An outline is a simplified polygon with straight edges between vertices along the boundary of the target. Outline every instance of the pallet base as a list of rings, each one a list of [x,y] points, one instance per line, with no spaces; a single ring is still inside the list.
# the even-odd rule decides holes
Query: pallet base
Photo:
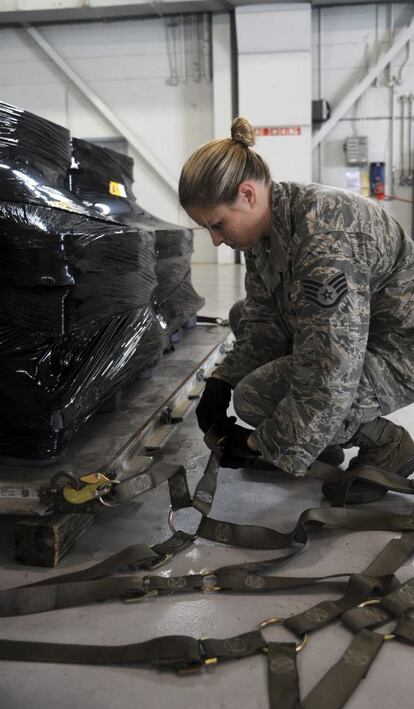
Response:
[[[193,331],[188,341],[186,335],[177,353],[165,365],[155,380],[139,384],[136,391],[131,387],[126,393],[121,405],[112,412],[95,419],[89,429],[81,431],[58,464],[36,469],[12,469],[0,471],[0,510],[15,515],[23,515],[17,520],[15,536],[15,558],[20,563],[34,566],[55,567],[76,541],[93,523],[100,509],[94,514],[48,513],[44,502],[39,498],[39,489],[48,483],[54,473],[66,469],[80,474],[97,470],[114,474],[118,479],[140,473],[143,459],[147,468],[148,456],[158,455],[199,398],[204,386],[204,378],[222,358],[231,340],[228,328],[204,327],[201,332]],[[106,418],[106,429],[101,426]]]
[[[66,554],[76,541],[93,523],[96,515],[70,514],[55,514],[42,518],[29,517],[19,520],[16,526],[15,535],[15,557],[18,562],[27,565],[47,567],[53,568],[57,566],[62,557]]]

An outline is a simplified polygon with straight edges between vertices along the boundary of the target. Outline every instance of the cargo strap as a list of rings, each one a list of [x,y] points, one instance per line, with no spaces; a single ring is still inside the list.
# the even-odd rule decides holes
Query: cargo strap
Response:
[[[143,493],[160,485],[175,476],[185,473],[183,466],[164,463],[153,463],[152,458],[148,457],[148,467],[139,473],[120,480],[111,477],[105,473],[97,472],[78,477],[65,471],[54,475],[49,486],[41,488],[39,492],[40,499],[55,512],[73,512],[87,514],[95,513],[101,507],[115,507],[134,498]]]
[[[130,602],[160,595],[199,591],[212,594],[222,592],[267,593],[306,586],[345,587],[343,595],[336,600],[320,602],[306,611],[282,620],[272,618],[262,622],[257,629],[234,638],[201,640],[185,636],[167,636],[132,645],[109,647],[0,640],[0,658],[9,660],[95,664],[143,663],[159,668],[185,672],[262,652],[267,655],[270,709],[341,709],[368,670],[386,639],[395,639],[414,645],[414,621],[404,614],[414,606],[414,579],[401,584],[394,574],[414,553],[414,516],[367,509],[320,508],[303,511],[291,532],[280,532],[270,528],[221,522],[208,517],[216,490],[220,451],[213,449],[204,473],[191,499],[184,468],[176,467],[175,473],[167,476],[171,500],[170,524],[173,529],[173,513],[186,507],[194,507],[203,515],[196,534],[173,530],[172,538],[156,546],[134,545],[87,569],[50,578],[41,582],[0,592],[0,615],[18,615],[62,608],[118,597]],[[369,566],[359,574],[346,572],[329,576],[307,577],[271,576],[267,573],[303,550],[309,542],[309,531],[316,527],[403,532],[400,538],[391,540]],[[272,558],[224,566],[205,573],[168,577],[149,574],[138,575],[137,570],[153,570],[192,543],[196,536],[238,546],[286,551]],[[340,618],[356,634],[347,651],[301,702],[297,668],[297,652],[304,647],[307,635]],[[372,468],[364,468],[361,474],[352,474],[352,480],[360,478],[400,492],[414,492],[411,482]],[[262,631],[265,626],[281,623],[299,639],[298,644],[266,642]],[[338,469],[318,463],[310,472],[314,478],[344,483],[345,474]],[[391,619],[398,619],[393,632],[385,636],[370,630]],[[130,573],[119,574],[126,567]]]
[[[385,640],[394,637],[414,645],[414,622],[403,614],[414,606],[414,579],[400,585],[393,572],[414,553],[414,532],[390,541],[362,574],[350,576],[344,596],[336,601],[324,602],[286,620],[270,619],[262,622],[257,629],[232,638],[220,639],[198,639],[186,636],[167,636],[140,643],[120,646],[80,645],[0,640],[0,658],[6,660],[105,665],[144,664],[161,669],[188,672],[215,665],[219,662],[237,659],[262,652],[267,653],[270,709],[300,708],[307,709],[341,709],[358,684],[363,679]],[[301,703],[296,658],[299,650],[305,646],[302,638],[304,627],[308,633],[341,616],[349,628],[351,614],[361,614],[356,627],[357,634],[343,656],[324,676]],[[262,631],[266,626],[280,622],[302,639],[299,644],[267,642]],[[94,567],[95,571],[77,572],[93,574],[100,573],[139,556],[144,561],[148,548],[131,547],[129,553],[125,551]],[[397,618],[398,623],[392,635],[384,636],[370,630],[366,626],[382,624],[391,618]],[[374,618],[366,601],[373,594],[380,596],[377,604],[387,610]],[[255,592],[265,590],[256,578],[243,591]],[[168,593],[185,590],[181,584],[167,583],[163,590]],[[66,575],[66,582],[61,584],[71,595],[75,592],[76,584],[66,583],[70,575]],[[332,577],[320,577],[320,579],[297,579],[301,586]],[[39,591],[49,586],[44,583],[23,588]],[[288,586],[282,582],[281,588],[296,586],[295,579],[289,579]],[[362,599],[362,608],[354,607]],[[369,576],[375,571],[379,577]],[[77,574],[71,574],[72,582]]]

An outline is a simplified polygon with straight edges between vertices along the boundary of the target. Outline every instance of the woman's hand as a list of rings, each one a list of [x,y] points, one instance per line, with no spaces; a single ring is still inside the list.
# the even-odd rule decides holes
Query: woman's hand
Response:
[[[199,403],[196,409],[196,414],[198,422],[199,428],[205,433],[226,418],[226,413],[231,400],[232,390],[231,385],[227,382],[218,377],[212,376],[206,380],[205,388]]]

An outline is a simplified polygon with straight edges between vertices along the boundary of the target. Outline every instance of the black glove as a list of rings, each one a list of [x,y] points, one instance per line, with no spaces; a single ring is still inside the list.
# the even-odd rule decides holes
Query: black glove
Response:
[[[253,429],[248,429],[235,423],[235,417],[232,417],[221,423],[220,430],[216,432],[225,436],[223,443],[223,450],[220,465],[226,468],[239,468],[248,466],[252,461],[260,455],[260,452],[249,447],[247,443],[247,440]]]
[[[210,377],[206,381],[204,392],[196,409],[196,415],[200,429],[205,433],[215,425],[226,418],[226,412],[231,400],[231,385],[227,382],[221,379]]]

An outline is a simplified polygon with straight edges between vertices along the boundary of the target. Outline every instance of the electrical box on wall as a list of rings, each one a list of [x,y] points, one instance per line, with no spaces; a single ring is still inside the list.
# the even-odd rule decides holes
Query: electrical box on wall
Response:
[[[344,148],[346,160],[346,165],[350,166],[363,165],[367,165],[368,161],[368,138],[365,136],[353,136],[346,139],[344,144]]]
[[[324,99],[312,100],[312,123],[315,124],[322,123],[330,118],[331,111],[329,103]]]

